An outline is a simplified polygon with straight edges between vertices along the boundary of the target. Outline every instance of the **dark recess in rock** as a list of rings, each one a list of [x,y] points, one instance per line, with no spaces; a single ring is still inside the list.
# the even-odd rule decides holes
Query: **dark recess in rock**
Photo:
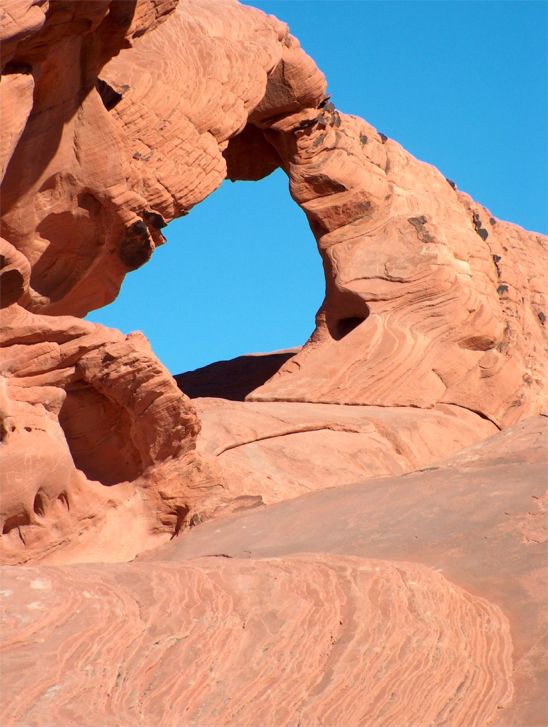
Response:
[[[331,334],[334,339],[338,341],[345,337],[354,330],[367,319],[368,315],[367,313],[366,315],[352,316],[340,319],[328,326]]]
[[[227,166],[227,179],[234,181],[256,181],[267,176],[280,166],[281,161],[273,146],[267,141],[262,131],[249,122],[242,132],[231,139],[223,153]]]
[[[167,224],[162,215],[156,212],[150,211],[143,211],[141,214],[142,218],[146,221],[147,224],[155,229],[160,229],[165,228]]]
[[[479,213],[475,210],[472,215],[472,221],[476,232],[481,238],[484,242],[487,238],[489,233],[482,225],[481,219]]]
[[[190,398],[205,397],[223,398],[234,401],[244,401],[247,395],[267,381],[293,356],[295,352],[290,351],[258,356],[252,355],[245,355],[226,361],[219,361],[204,367],[175,376],[175,380],[179,388]]]
[[[417,217],[408,218],[408,222],[415,227],[419,227],[424,225],[425,223],[426,225],[427,220],[426,216],[422,215]]]
[[[32,74],[32,65],[28,63],[13,61],[6,64],[2,70],[1,75],[24,74]]]
[[[434,242],[434,238],[431,234],[425,227],[427,220],[426,216],[422,215],[416,217],[408,218],[408,222],[414,227],[417,233],[418,238],[422,241],[426,243]]]
[[[126,231],[126,235],[121,240],[118,247],[118,253],[121,260],[130,270],[134,270],[140,267],[149,260],[153,252],[154,246],[149,234],[147,226],[142,220],[134,222]]]
[[[96,84],[96,88],[106,109],[110,111],[121,101],[122,95],[114,90],[110,85],[101,79],[97,79]]]

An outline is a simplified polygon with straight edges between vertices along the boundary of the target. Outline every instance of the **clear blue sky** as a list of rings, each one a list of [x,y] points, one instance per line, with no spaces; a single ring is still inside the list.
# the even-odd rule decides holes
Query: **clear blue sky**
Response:
[[[417,157],[431,163],[492,211],[495,216],[546,233],[547,166],[546,63],[547,5],[542,1],[481,1],[259,0],[249,3],[284,20],[327,76],[332,100],[340,110],[362,116]],[[314,328],[314,315],[323,298],[324,284],[320,259],[303,214],[289,198],[286,177],[279,171],[258,183],[226,183],[185,218],[172,222],[165,231],[168,241],[143,268],[127,276],[117,301],[87,318],[127,332],[138,329],[146,334],[159,358],[175,374],[215,361],[249,352],[270,351],[303,343]]]

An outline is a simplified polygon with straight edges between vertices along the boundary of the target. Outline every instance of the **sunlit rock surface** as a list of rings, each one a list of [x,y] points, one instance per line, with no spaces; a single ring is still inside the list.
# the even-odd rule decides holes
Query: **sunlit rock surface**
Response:
[[[268,504],[319,489],[352,483],[365,478],[405,473],[430,464],[498,431],[493,424],[457,407],[442,405],[434,409],[424,410],[408,407],[367,407],[285,402],[228,402],[221,399],[194,399],[202,427],[196,447],[206,457],[215,457],[223,475],[226,492],[259,496]]]
[[[537,416],[426,471],[315,492],[286,502],[195,527],[190,533],[127,564],[3,567],[0,599],[7,625],[3,640],[2,724],[111,725],[147,724],[306,725],[384,725],[399,727],[403,724],[494,725],[543,725],[545,714],[543,666],[546,659],[545,559],[546,533],[544,485],[547,420]]]
[[[3,0],[0,9],[1,73],[0,361],[1,603],[7,625],[1,656],[1,722],[6,725],[369,725],[545,726],[546,502],[546,358],[546,238],[493,218],[490,212],[359,118],[339,113],[326,95],[326,80],[282,21],[233,0]],[[173,379],[138,332],[128,335],[80,319],[115,298],[125,275],[145,263],[165,239],[161,229],[212,193],[225,180],[259,180],[279,166],[288,174],[290,193],[306,214],[325,266],[326,292],[311,339],[298,350],[220,363]],[[181,269],[181,297],[190,270]]]
[[[17,581],[7,572],[6,615],[11,628],[4,643],[4,665],[10,677],[2,686],[18,696],[2,708],[4,725],[18,719],[46,724],[105,725],[292,725],[296,724],[401,725],[402,717],[414,724],[429,724],[447,720],[462,727],[481,726],[512,699],[512,647],[507,619],[497,606],[463,591],[436,572],[421,565],[328,555],[299,555],[256,561],[213,557],[178,563],[140,564],[41,569],[32,566],[19,568]],[[12,658],[29,662],[23,678],[27,688],[21,690],[21,675],[11,665]],[[20,628],[27,634],[25,647],[16,642]],[[46,673],[39,664],[50,665]]]

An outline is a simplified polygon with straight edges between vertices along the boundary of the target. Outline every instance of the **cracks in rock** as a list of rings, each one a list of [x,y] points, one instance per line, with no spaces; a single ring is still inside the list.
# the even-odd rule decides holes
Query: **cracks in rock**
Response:
[[[474,408],[465,406],[465,405],[450,401],[444,401],[439,403],[447,404],[461,408],[471,412],[475,414],[481,418],[492,423],[499,431],[502,431],[502,427],[491,417],[486,414],[482,411]]]
[[[299,434],[308,432],[323,431],[333,431],[358,434],[363,433],[366,431],[358,427],[345,426],[341,424],[333,423],[314,425],[305,425],[298,427],[288,428],[281,431],[232,443],[218,449],[214,453],[215,456],[220,456],[228,451],[257,442],[278,438],[295,434]]]
[[[484,241],[486,241],[489,234],[487,230],[482,225],[481,217],[476,209],[472,213],[472,221],[475,231],[480,237]]]

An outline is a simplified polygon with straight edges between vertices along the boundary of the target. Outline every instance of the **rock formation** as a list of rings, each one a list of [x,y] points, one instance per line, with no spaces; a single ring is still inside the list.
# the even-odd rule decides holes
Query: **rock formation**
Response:
[[[547,441],[545,417],[534,417],[426,471],[318,491],[290,501],[205,524],[128,564],[92,564],[59,567],[34,565],[1,568],[1,601],[7,625],[2,644],[2,724],[87,725],[283,725],[357,725],[364,727],[440,724],[455,726],[543,725],[545,721],[546,599],[546,498],[542,499]]]
[[[282,21],[233,0],[3,0],[0,18],[1,63],[0,384],[1,559],[4,563],[0,599],[10,625],[2,655],[2,724],[117,724],[338,725],[542,725],[543,587],[543,444],[545,396],[546,238],[500,220],[361,119],[339,113],[327,96],[325,78]],[[125,275],[149,261],[169,221],[187,213],[225,180],[259,180],[279,166],[287,173],[291,195],[306,214],[323,260],[327,292],[310,339],[300,350],[230,362],[178,377],[179,387],[138,332],[127,336],[81,318],[115,298]]]

